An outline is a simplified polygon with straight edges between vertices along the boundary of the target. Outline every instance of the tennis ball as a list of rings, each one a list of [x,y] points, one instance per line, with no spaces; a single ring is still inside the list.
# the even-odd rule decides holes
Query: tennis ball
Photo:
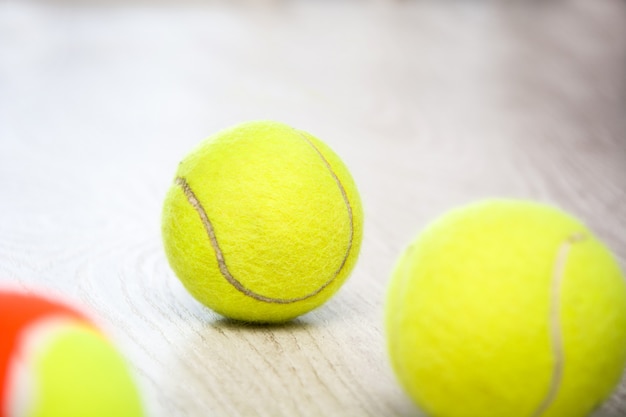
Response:
[[[0,291],[0,417],[138,417],[143,416],[137,391],[122,358],[92,323],[79,312],[60,303],[36,296],[6,291]]]
[[[397,264],[390,283],[386,305],[386,330],[392,366],[405,390],[428,415],[440,417],[585,417],[610,394],[620,379],[626,359],[626,286],[618,265],[609,251],[580,221],[554,208],[536,203],[510,200],[487,200],[451,211],[429,226],[407,249]]]
[[[294,318],[319,306],[335,293],[346,279],[355,264],[361,243],[363,216],[359,194],[347,168],[330,148],[312,135],[277,122],[257,121],[242,124],[222,131],[204,141],[180,163],[174,182],[166,196],[162,219],[162,232],[166,254],[172,269],[190,293],[207,306],[226,317],[251,322],[280,322]]]

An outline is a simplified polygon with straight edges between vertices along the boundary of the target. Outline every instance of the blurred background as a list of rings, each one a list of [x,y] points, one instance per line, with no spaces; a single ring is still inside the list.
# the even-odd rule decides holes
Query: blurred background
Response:
[[[0,284],[39,289],[74,298],[88,306],[108,329],[132,364],[152,416],[215,415],[418,415],[391,377],[384,349],[381,313],[387,277],[399,252],[419,229],[446,209],[477,199],[495,196],[529,198],[554,204],[582,218],[612,248],[623,268],[626,264],[626,2],[620,0],[524,1],[212,1],[0,0]],[[173,277],[161,249],[159,225],[161,203],[180,159],[201,139],[225,127],[251,119],[275,119],[306,130],[328,142],[351,169],[362,194],[366,212],[366,231],[361,260],[345,289],[324,308],[307,316],[306,323],[324,323],[328,334],[314,327],[309,339],[297,329],[274,329],[292,334],[305,347],[337,361],[326,378],[309,372],[302,379],[319,388],[275,388],[257,365],[270,350],[254,353],[251,368],[237,373],[226,355],[215,364],[206,359],[217,353],[211,340],[216,318],[192,300]],[[622,388],[601,411],[608,416],[626,416],[626,388]],[[245,334],[228,328],[234,335],[225,350],[253,337],[262,347],[269,329]],[[309,366],[294,359],[282,375]],[[249,395],[236,392],[244,385]]]

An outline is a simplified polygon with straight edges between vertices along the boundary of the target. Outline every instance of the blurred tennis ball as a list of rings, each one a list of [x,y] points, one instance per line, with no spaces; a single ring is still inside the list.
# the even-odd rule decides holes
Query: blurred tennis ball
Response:
[[[37,296],[0,290],[0,416],[39,417],[138,417],[143,415],[137,390],[122,357],[96,327],[81,313],[59,302]]]
[[[386,305],[386,325],[389,351],[395,372],[407,392],[428,415],[440,417],[585,417],[610,394],[620,379],[626,359],[626,286],[617,262],[606,247],[580,221],[557,209],[536,203],[510,200],[489,200],[456,209],[444,215],[427,228],[408,248],[398,262],[391,280]]]

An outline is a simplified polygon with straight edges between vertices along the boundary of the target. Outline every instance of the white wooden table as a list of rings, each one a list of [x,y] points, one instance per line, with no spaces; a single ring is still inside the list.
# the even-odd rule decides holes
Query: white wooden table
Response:
[[[0,285],[48,291],[83,306],[101,324],[127,358],[136,377],[150,416],[420,416],[392,376],[385,350],[382,311],[386,286],[393,263],[406,243],[431,220],[452,207],[489,196],[528,198],[554,204],[582,218],[614,251],[624,269],[626,257],[626,2],[615,0],[522,3],[472,2],[273,2],[225,6],[194,3],[120,3],[25,2],[2,0],[0,4]],[[222,319],[189,296],[167,265],[160,238],[160,207],[179,160],[201,139],[224,127],[252,119],[276,119],[308,131],[328,142],[350,167],[363,195],[366,217],[361,259],[346,286],[325,306],[293,322],[273,327],[242,325]],[[626,416],[626,383],[599,413],[606,416]]]

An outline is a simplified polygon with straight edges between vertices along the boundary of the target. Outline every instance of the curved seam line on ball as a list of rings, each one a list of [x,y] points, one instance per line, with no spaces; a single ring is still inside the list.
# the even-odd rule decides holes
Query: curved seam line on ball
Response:
[[[560,387],[562,383],[564,368],[564,354],[563,339],[560,316],[560,306],[561,302],[560,298],[565,270],[570,251],[573,245],[585,239],[587,237],[581,233],[575,233],[567,238],[560,246],[558,250],[552,275],[550,322],[550,334],[552,345],[552,352],[554,360],[552,375],[548,392],[538,407],[532,415],[532,417],[540,417],[546,412],[556,399]]]
[[[334,281],[344,267],[346,263],[352,248],[354,231],[353,212],[344,187],[328,162],[314,144],[300,133],[296,131],[316,152],[320,157],[336,182],[339,188],[347,208],[350,225],[349,238],[347,249],[343,260],[338,269],[328,281],[311,293],[304,296],[290,299],[271,298],[254,292],[247,288],[236,279],[230,272],[228,268],[222,251],[220,247],[212,224],[201,203],[187,182],[185,178],[179,177],[175,178],[175,183],[180,186],[188,201],[199,215],[202,223],[208,236],[214,250],[220,272],[225,279],[239,291],[248,296],[259,301],[278,304],[288,304],[304,300],[312,297],[318,294]]]
[[[296,130],[296,131],[315,151],[323,162],[339,188],[347,210],[349,222],[349,230],[348,243],[343,260],[333,276],[320,288],[317,291],[314,295],[318,293],[331,283],[340,273],[346,264],[352,249],[354,234],[354,227],[353,210],[351,205],[345,188],[330,164],[319,149],[315,145],[312,141],[307,138],[306,135]]]

